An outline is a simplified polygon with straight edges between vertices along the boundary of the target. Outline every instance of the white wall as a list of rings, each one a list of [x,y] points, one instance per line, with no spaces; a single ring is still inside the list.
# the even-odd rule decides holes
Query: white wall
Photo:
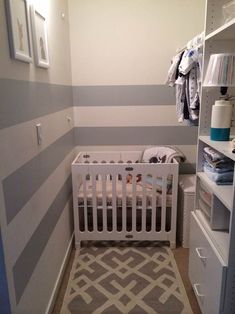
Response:
[[[173,56],[177,48],[181,47],[191,38],[202,31],[204,27],[204,12],[205,0],[173,0],[169,1],[153,0],[69,0],[71,43],[72,71],[73,85],[133,85],[164,84],[171,57]]]
[[[54,1],[42,0],[30,0],[31,3],[35,3],[35,6],[44,14],[47,19],[50,66],[47,70],[36,67],[34,63],[29,64],[9,58],[9,54],[8,35],[6,25],[4,0],[0,0],[0,25],[4,25],[0,27],[0,49],[1,53],[0,62],[0,78],[4,78],[24,80],[43,82],[48,82],[58,84],[71,85],[71,74],[70,55],[69,34],[68,29],[69,25],[69,21],[67,0],[58,0]],[[65,18],[61,19],[61,12],[65,13]]]
[[[151,127],[155,127],[156,142],[138,141],[139,149],[162,142],[171,145],[177,144],[186,155],[188,164],[195,164],[197,128],[181,130],[182,125],[177,121],[173,90],[164,86],[171,59],[175,55],[177,48],[181,48],[192,38],[204,30],[204,14],[205,0],[174,0],[168,1],[152,0],[69,0],[69,6],[71,47],[72,79],[74,94],[74,100],[75,126],[82,131],[83,137],[82,141],[77,136],[77,144],[80,150],[125,149],[130,149],[134,147],[131,139],[129,145],[123,144],[119,135],[119,130],[124,126],[128,126],[127,132],[134,134],[142,132],[148,136]],[[93,137],[93,131],[102,144],[86,144],[86,138]],[[192,141],[183,139],[179,142],[179,134],[187,135],[192,134]],[[102,127],[106,127],[102,134]],[[141,102],[136,95],[140,96]],[[107,141],[102,137],[107,137]]]

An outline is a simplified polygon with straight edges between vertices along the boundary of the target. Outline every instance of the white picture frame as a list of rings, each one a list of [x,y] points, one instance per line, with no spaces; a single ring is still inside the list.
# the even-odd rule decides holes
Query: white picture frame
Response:
[[[8,30],[9,45],[10,49],[10,54],[11,58],[22,61],[28,63],[32,62],[32,50],[30,36],[30,26],[29,9],[29,5],[27,0],[6,0],[6,14]]]
[[[34,50],[35,62],[38,67],[47,68],[49,67],[49,53],[48,48],[47,29],[47,25],[45,16],[40,13],[32,4],[30,9],[31,15],[31,24],[33,43]]]

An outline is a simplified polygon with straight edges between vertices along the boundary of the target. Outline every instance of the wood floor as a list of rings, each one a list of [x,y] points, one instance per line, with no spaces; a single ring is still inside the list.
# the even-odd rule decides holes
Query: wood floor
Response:
[[[173,252],[179,271],[185,287],[186,292],[188,296],[190,304],[194,314],[201,314],[200,308],[199,307],[191,285],[188,276],[188,265],[189,253],[189,249],[185,249],[181,247],[176,248],[178,249],[173,250]]]
[[[177,247],[173,252],[178,268],[184,284],[186,292],[188,296],[190,304],[194,314],[201,314],[201,312],[197,303],[193,290],[189,281],[188,274],[188,264],[189,250],[181,247]],[[59,314],[63,301],[64,295],[66,290],[70,272],[74,258],[75,252],[75,250],[72,250],[69,260],[62,282],[54,308],[52,314]]]

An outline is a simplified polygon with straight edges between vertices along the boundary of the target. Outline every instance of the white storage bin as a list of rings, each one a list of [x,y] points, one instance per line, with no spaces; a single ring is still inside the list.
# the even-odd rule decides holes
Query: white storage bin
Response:
[[[194,210],[195,194],[195,190],[196,176],[194,175],[180,175],[179,178],[178,204],[177,219],[177,238],[181,245],[185,248],[189,248],[189,237],[190,215],[192,210]]]

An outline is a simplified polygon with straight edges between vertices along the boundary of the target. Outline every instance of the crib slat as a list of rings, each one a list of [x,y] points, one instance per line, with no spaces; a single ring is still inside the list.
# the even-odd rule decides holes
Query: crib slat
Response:
[[[176,169],[174,175],[173,173],[172,190],[172,195],[171,212],[171,231],[173,235],[172,237],[174,238],[175,237],[176,227],[175,229],[176,223],[177,209],[177,205],[178,187],[178,168],[176,172]]]
[[[162,197],[161,208],[162,212],[161,217],[161,231],[163,232],[165,231],[166,223],[166,205],[167,189],[167,177],[165,174],[162,178]]]
[[[155,175],[153,175],[152,178],[152,208],[151,225],[151,229],[152,231],[156,231],[156,219],[157,203],[157,179]]]
[[[107,190],[106,184],[107,176],[104,174],[102,174],[102,205],[103,216],[102,214],[103,221],[102,223],[103,227],[103,231],[107,232],[107,192],[106,188]]]
[[[126,181],[126,174],[122,173],[122,231],[126,231],[127,228],[126,227],[127,217],[126,219],[127,215],[126,198],[126,186],[127,182]]]
[[[136,181],[137,179],[136,174],[133,174],[132,181],[132,213],[131,218],[132,216],[131,222],[132,226],[132,230],[135,232],[137,228],[136,215]]]
[[[112,174],[112,228],[114,232],[117,230],[117,205],[116,200],[117,202],[116,184],[117,175],[116,174]]]
[[[82,179],[83,190],[84,204],[84,227],[86,233],[88,230],[88,218],[87,201],[87,196],[86,179],[86,174],[83,174]]]
[[[142,203],[142,231],[146,231],[147,227],[146,218],[146,213],[147,209],[146,204],[146,184],[147,182],[146,177],[146,173],[144,173],[143,175],[142,173],[142,178],[143,182],[142,186],[143,190]]]
[[[96,174],[93,174],[92,177],[92,208],[93,224],[93,230],[96,231],[97,231],[97,204],[96,187]]]

